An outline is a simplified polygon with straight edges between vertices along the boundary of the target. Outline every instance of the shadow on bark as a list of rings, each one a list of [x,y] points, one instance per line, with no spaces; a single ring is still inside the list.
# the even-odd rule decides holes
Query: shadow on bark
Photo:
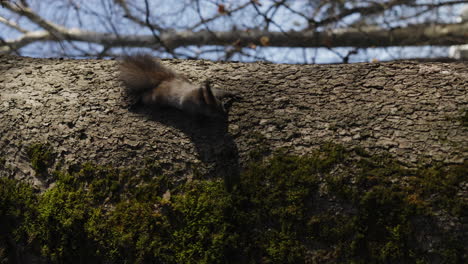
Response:
[[[130,111],[147,116],[153,121],[158,122],[164,125],[173,127],[181,131],[189,137],[194,144],[197,153],[201,161],[208,165],[207,177],[222,177],[227,190],[231,191],[238,185],[240,176],[239,153],[233,137],[228,132],[228,118],[214,118],[193,116],[179,110],[170,108],[153,108],[145,107],[139,104],[135,104],[130,107]]]

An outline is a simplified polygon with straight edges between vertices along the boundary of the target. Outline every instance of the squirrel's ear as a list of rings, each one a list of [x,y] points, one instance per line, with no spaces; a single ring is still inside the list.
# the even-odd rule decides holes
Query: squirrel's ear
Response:
[[[202,87],[203,91],[203,93],[206,104],[211,105],[216,105],[216,99],[213,94],[211,90],[211,84],[209,80],[205,81]]]

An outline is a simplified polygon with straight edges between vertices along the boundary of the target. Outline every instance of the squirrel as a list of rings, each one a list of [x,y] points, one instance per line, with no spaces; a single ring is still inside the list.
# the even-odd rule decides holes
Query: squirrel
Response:
[[[124,83],[129,93],[134,95],[145,105],[152,106],[173,107],[193,115],[213,117],[225,117],[227,113],[222,103],[217,97],[221,98],[229,94],[223,91],[212,89],[210,81],[206,81],[200,86],[190,83],[188,79],[181,75],[164,66],[150,55],[146,54],[137,54],[130,56],[125,56],[120,66],[120,78]]]

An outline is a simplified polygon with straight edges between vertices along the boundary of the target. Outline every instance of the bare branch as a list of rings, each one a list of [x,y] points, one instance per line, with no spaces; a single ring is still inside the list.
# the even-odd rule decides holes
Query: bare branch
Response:
[[[2,41],[2,45],[0,45],[0,52],[3,53],[7,53],[11,52],[16,51],[21,48],[35,42],[39,42],[52,40],[55,39],[48,31],[32,31],[34,32],[29,32],[23,35],[19,38],[14,40],[4,40]]]
[[[206,31],[193,32],[189,31],[163,33],[159,36],[160,40],[151,35],[122,35],[118,36],[114,34],[93,32],[76,29],[71,29],[63,32],[69,41],[80,41],[116,47],[161,47],[161,43],[165,43],[165,48],[172,50],[176,48],[194,45],[230,45],[236,41],[243,46],[252,43],[258,46],[262,45],[260,39],[266,36],[269,40],[269,46],[280,47],[354,47],[362,48],[369,47],[441,45],[452,45],[465,44],[467,40],[468,23],[460,23],[458,24],[441,24],[437,25],[421,24],[400,28],[387,29],[376,27],[364,27],[357,29],[341,29],[319,32],[308,31],[290,32],[286,35],[281,32],[260,31],[260,30],[225,32],[214,31],[210,32]],[[28,32],[18,40],[5,41],[10,45],[16,48],[20,48],[33,42],[51,40],[55,37],[46,31]],[[1,51],[9,51],[8,46],[0,46]]]
[[[172,49],[165,44],[164,40],[161,39],[160,34],[163,32],[157,28],[152,24],[150,22],[150,13],[149,4],[148,0],[145,0],[145,22],[146,24],[150,29],[153,37],[162,48],[164,48],[165,51],[177,58],[177,56]],[[156,33],[157,30],[159,33],[159,35],[157,34]]]
[[[231,10],[226,10],[227,13],[223,14],[219,13],[216,15],[210,18],[203,18],[201,21],[194,25],[187,29],[189,30],[193,30],[204,24],[206,24],[215,20],[226,15],[229,15],[234,13],[238,11],[243,9],[249,5],[250,5],[250,2],[247,2],[240,6]]]
[[[460,0],[456,1],[451,1],[435,3],[424,3],[418,4],[414,3],[408,4],[408,6],[415,7],[425,7],[433,9],[436,8],[443,6],[455,5],[459,4],[468,3],[468,1],[466,0]]]
[[[29,20],[38,25],[44,29],[52,33],[61,34],[62,32],[67,30],[66,28],[62,27],[44,19],[38,15],[32,10],[28,7],[24,5],[13,4],[9,2],[4,2],[4,7],[17,14],[27,17]]]
[[[392,8],[396,6],[403,5],[413,2],[413,0],[393,0],[387,3],[382,3],[376,2],[369,6],[361,7],[357,7],[343,10],[341,13],[331,16],[317,22],[312,26],[321,26],[340,21],[344,18],[353,14],[358,13],[364,15],[368,15],[380,13]]]
[[[196,11],[189,7],[189,2],[173,4],[178,11],[183,6],[184,15],[190,15],[192,19],[179,21],[179,17],[172,12],[172,6],[160,7],[161,19],[155,18],[155,11],[149,0],[142,0],[135,2],[124,0],[100,0],[101,7],[88,6],[86,1],[76,1],[70,0],[65,3],[58,2],[57,12],[50,17],[49,12],[42,13],[27,5],[25,1],[0,1],[10,15],[0,18],[0,23],[21,33],[21,36],[15,39],[6,35],[0,42],[0,52],[9,52],[16,51],[32,43],[49,41],[52,45],[62,45],[63,53],[107,54],[115,48],[130,47],[148,48],[164,54],[169,54],[173,56],[190,57],[189,50],[193,48],[196,57],[207,48],[225,54],[219,54],[218,58],[229,58],[233,56],[248,56],[255,59],[263,52],[269,51],[260,47],[308,48],[323,47],[327,48],[342,47],[352,47],[356,49],[375,47],[442,45],[458,45],[467,43],[468,21],[461,24],[440,24],[448,20],[447,11],[455,13],[457,10],[443,9],[439,7],[467,3],[468,0],[426,1],[407,0],[365,1],[298,1],[278,0],[261,2],[253,0],[245,0],[229,8],[222,5],[222,9],[203,9],[202,0],[197,1]],[[120,24],[122,14],[139,29],[149,30],[147,35],[125,34],[124,23]],[[27,18],[41,29],[32,31],[19,20],[12,20],[17,16]],[[300,31],[295,31],[291,28],[299,28],[304,22],[310,28]],[[341,53],[344,61],[355,53]],[[58,22],[57,15],[66,18],[66,22]],[[69,22],[80,28],[66,28]],[[71,6],[77,14],[67,14]],[[255,50],[243,49],[248,47],[259,47]],[[431,21],[431,23],[417,24],[422,21]],[[88,48],[81,43],[89,43]],[[212,22],[223,22],[218,25]],[[219,2],[207,0],[215,4]],[[435,15],[429,17],[428,12]],[[166,24],[158,24],[162,20]]]
[[[124,12],[126,18],[127,18],[135,23],[140,25],[143,26],[153,28],[161,32],[164,30],[160,27],[151,23],[148,21],[144,21],[140,19],[132,13],[130,9],[127,4],[127,1],[125,0],[114,0],[114,2],[122,8]]]
[[[26,33],[29,31],[25,29],[24,29],[18,25],[18,24],[13,21],[11,21],[3,17],[0,17],[0,23],[2,23],[22,33]]]

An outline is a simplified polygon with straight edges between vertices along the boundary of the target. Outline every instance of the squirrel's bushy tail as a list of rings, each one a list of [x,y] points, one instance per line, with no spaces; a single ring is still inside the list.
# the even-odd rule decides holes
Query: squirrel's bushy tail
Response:
[[[141,93],[154,88],[164,81],[174,79],[176,75],[175,73],[161,65],[158,61],[154,60],[150,55],[144,54],[137,54],[135,55],[123,57],[123,61],[120,65],[120,78],[125,84],[131,93]]]

